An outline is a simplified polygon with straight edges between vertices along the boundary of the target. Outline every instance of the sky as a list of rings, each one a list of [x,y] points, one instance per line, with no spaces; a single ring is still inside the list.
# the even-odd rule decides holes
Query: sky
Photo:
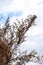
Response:
[[[25,16],[31,15],[35,15],[33,14],[37,15],[37,19],[35,20],[36,26],[32,26],[28,31],[26,34],[27,38],[26,36],[26,41],[22,43],[24,43],[24,44],[20,46],[21,50],[23,51],[23,48],[25,48],[24,50],[26,50],[30,51],[35,49],[37,51],[42,54],[43,52],[43,0],[0,0],[0,19],[2,16],[2,19],[0,20],[0,24],[3,24],[7,18],[9,16],[11,19],[15,17],[16,18],[20,17],[19,18],[21,19],[22,17],[23,19],[27,17]],[[27,34],[28,34],[28,35],[27,36]],[[24,46],[25,46],[26,47],[24,47]],[[32,64],[31,63],[31,65],[32,65]],[[34,63],[34,65],[35,65],[35,64]],[[37,65],[37,64],[36,63],[36,65]]]

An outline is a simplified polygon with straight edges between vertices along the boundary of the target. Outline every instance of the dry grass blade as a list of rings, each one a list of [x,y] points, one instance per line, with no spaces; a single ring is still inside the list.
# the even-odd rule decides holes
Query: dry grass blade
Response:
[[[22,21],[20,21],[16,19],[18,22],[18,26],[16,22],[13,22],[15,23],[11,26],[9,23],[9,16],[6,21],[6,22],[2,28],[0,28],[0,65],[12,65],[13,61],[15,64],[13,65],[23,65],[24,64],[25,65],[25,62],[34,61],[32,62],[39,62],[43,63],[43,54],[42,56],[38,55],[37,56],[37,52],[33,51],[28,54],[18,52],[18,48],[20,44],[20,43],[24,41],[24,36],[25,34],[32,25],[33,25],[34,21],[37,17],[36,15],[30,15],[32,16],[28,16],[24,21],[22,18]],[[21,24],[21,22],[22,22],[22,23]],[[19,54],[19,55],[18,56],[18,54]],[[36,60],[37,61],[35,61],[35,60]]]

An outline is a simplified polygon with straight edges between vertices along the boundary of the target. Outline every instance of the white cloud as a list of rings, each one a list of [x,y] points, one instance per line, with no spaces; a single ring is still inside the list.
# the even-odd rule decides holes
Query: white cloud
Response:
[[[30,28],[28,32],[27,31],[26,36],[28,34],[30,36],[35,36],[39,34],[43,34],[43,28],[40,26],[36,25],[36,26]]]
[[[40,64],[32,62],[30,62],[25,65],[40,65]]]
[[[38,8],[39,10],[37,3],[41,1],[39,0],[0,0],[0,12],[4,13],[4,15],[9,12],[22,11],[23,13],[23,17],[27,16],[29,14],[37,14],[38,12]]]
[[[39,0],[34,1],[36,0],[0,0],[0,12],[4,12],[4,13],[13,11],[14,12],[18,10],[19,11],[25,12],[24,13],[25,15],[27,11],[28,14],[30,10],[31,13],[31,9],[32,11],[34,7],[35,9],[35,6]]]
[[[26,0],[13,0],[11,1],[10,0],[8,1],[8,0],[4,0],[4,2],[3,1],[0,1],[1,3],[0,4],[1,6],[0,6],[0,12],[4,12],[4,13],[13,11],[12,12],[15,12],[15,11],[22,11],[24,9],[25,3]],[[2,2],[3,2],[3,3]],[[2,4],[1,4],[2,3]]]

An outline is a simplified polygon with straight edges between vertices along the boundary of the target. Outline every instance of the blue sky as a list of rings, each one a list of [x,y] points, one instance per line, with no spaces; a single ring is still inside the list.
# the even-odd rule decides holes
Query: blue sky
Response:
[[[35,21],[37,25],[34,27],[30,28],[28,32],[26,34],[27,38],[26,36],[26,40],[25,44],[22,45],[22,47],[21,51],[24,47],[25,45],[25,49],[29,50],[30,51],[34,49],[38,51],[39,53],[43,53],[43,0],[0,0],[0,18],[3,17],[0,21],[0,25],[2,23],[3,24],[8,16],[12,17],[11,18],[11,19],[15,17],[15,18],[19,18],[17,17],[25,19],[24,18],[28,15],[33,15],[33,14],[37,15],[37,17],[36,21]],[[28,35],[27,36],[27,34],[28,34]],[[21,48],[21,47],[20,46],[20,48]],[[31,65],[32,65],[32,64],[31,63]],[[34,63],[34,65],[35,65],[35,64]],[[37,64],[36,63],[36,65],[37,65]]]
[[[15,12],[9,12],[6,14],[6,18],[8,15],[10,17],[17,16],[21,16],[22,14],[22,12],[17,11]],[[0,13],[0,17],[4,17],[5,15],[2,13]]]
[[[22,16],[22,12],[17,11],[15,12],[9,12],[8,15],[9,17],[13,17],[13,16],[17,17]]]
[[[14,12],[9,12],[5,15],[2,13],[0,13],[0,23],[4,23],[7,18],[8,17],[13,18],[15,15],[15,17],[19,17],[22,16],[23,13],[18,11]]]

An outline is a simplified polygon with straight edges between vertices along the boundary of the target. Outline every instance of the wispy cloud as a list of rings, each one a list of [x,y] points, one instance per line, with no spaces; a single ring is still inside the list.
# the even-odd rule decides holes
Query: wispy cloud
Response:
[[[43,0],[40,1],[36,4],[41,5],[43,4]]]
[[[0,0],[1,4],[0,2],[0,12],[4,12],[5,13],[9,12],[22,11],[24,9],[25,1],[27,0],[4,0],[4,2]]]
[[[37,9],[37,5],[36,4],[41,0],[0,0],[0,11],[2,14],[3,12],[5,16],[8,12],[15,12],[16,11],[23,12],[23,16],[27,16],[26,15],[34,13],[34,14],[38,12],[36,11]]]

